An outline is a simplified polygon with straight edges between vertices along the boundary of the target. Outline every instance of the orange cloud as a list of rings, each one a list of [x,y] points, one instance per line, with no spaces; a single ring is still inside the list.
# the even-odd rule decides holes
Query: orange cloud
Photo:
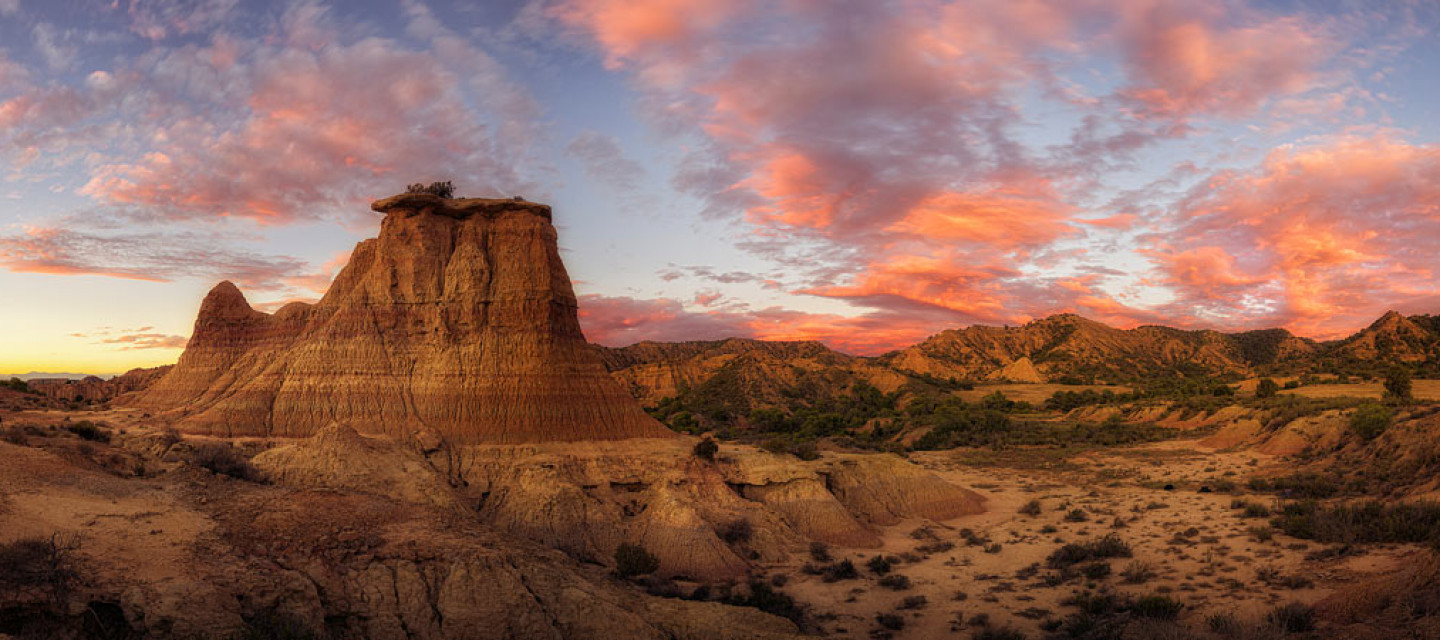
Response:
[[[1278,148],[1254,171],[1217,173],[1182,206],[1183,223],[1155,253],[1179,297],[1168,309],[1182,316],[1187,309],[1207,309],[1238,324],[1277,323],[1305,335],[1332,337],[1348,333],[1388,309],[1404,307],[1408,300],[1438,294],[1433,263],[1440,244],[1440,145],[1410,145],[1385,134],[1343,135],[1307,146]]]

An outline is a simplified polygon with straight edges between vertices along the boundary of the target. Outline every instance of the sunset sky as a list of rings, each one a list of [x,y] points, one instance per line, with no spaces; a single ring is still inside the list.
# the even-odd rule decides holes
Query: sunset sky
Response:
[[[1122,327],[1151,323],[1233,330],[1279,326],[1315,339],[1341,337],[1389,311],[1440,313],[1440,3],[1031,0],[520,0],[494,1],[0,0],[0,374],[36,370],[112,373],[176,360],[204,293],[219,279],[233,279],[259,309],[319,297],[355,244],[379,230],[368,203],[418,181],[452,179],[462,196],[522,196],[551,204],[588,337],[603,344],[738,336],[819,340],[848,353],[875,354],[969,323],[1010,324],[1068,311]]]

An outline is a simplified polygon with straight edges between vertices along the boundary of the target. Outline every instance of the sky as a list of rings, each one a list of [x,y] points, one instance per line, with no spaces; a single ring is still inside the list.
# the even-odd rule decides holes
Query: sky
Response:
[[[819,340],[849,354],[879,354],[970,324],[1015,325],[1056,313],[1076,313],[1120,327],[1154,324],[1227,330],[1281,327],[1318,340],[1342,337],[1388,311],[1440,313],[1440,33],[1440,2],[1195,2],[1191,0],[505,0],[474,2],[403,0],[0,0],[0,372],[71,371],[110,373],[175,361],[203,296],[218,280],[232,279],[261,310],[320,297],[357,242],[377,234],[380,219],[367,205],[414,182],[451,179],[464,196],[514,196],[551,203],[587,337],[602,344],[740,337]]]

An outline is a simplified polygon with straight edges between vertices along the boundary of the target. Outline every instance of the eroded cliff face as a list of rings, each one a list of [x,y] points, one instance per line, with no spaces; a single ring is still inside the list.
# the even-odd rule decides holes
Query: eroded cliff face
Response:
[[[509,443],[663,437],[673,434],[648,416],[607,373],[585,341],[577,317],[577,302],[559,253],[548,206],[516,200],[448,199],[409,193],[379,201],[371,208],[386,214],[379,237],[360,243],[324,298],[314,306],[293,302],[272,315],[253,310],[235,285],[223,281],[203,302],[189,346],[173,370],[134,401],[137,406],[162,412],[184,431],[222,435],[307,436],[337,420],[364,432],[409,437],[421,432],[459,443]]]
[[[270,480],[289,486],[378,494],[402,502],[476,513],[484,524],[518,539],[542,543],[588,563],[611,564],[617,546],[624,542],[639,543],[658,557],[661,575],[719,582],[744,578],[759,563],[781,561],[791,554],[805,553],[811,540],[846,547],[878,547],[880,529],[914,517],[940,521],[983,512],[985,499],[895,455],[829,453],[813,462],[727,443],[713,462],[690,455],[694,440],[683,438],[618,443],[479,445],[422,452],[378,439],[363,438],[343,425],[331,425],[312,438],[266,451],[253,462]],[[725,529],[742,520],[750,532],[743,540],[725,540]]]

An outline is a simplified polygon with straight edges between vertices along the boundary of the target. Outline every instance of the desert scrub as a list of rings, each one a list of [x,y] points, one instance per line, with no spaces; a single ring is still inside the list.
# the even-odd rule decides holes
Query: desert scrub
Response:
[[[616,574],[623,578],[629,578],[654,573],[659,567],[659,561],[657,557],[640,545],[629,543],[621,543],[615,552]]]
[[[719,449],[718,444],[713,440],[709,438],[704,438],[695,445],[692,452],[695,457],[710,461],[714,461]]]
[[[1393,413],[1391,409],[1383,404],[1371,402],[1360,405],[1350,415],[1349,424],[1350,430],[1364,440],[1373,440],[1383,434],[1389,427],[1393,419]]]
[[[1099,539],[1081,543],[1071,543],[1065,545],[1051,554],[1047,559],[1048,567],[1057,569],[1069,567],[1081,563],[1094,560],[1123,557],[1131,557],[1133,553],[1128,543],[1117,535],[1112,533]]]
[[[73,534],[57,533],[47,537],[24,538],[0,544],[0,611],[7,605],[21,605],[28,599],[39,599],[60,607],[65,604],[72,589],[79,584],[83,576],[76,562],[76,555],[80,547],[80,539]]]
[[[905,625],[905,620],[903,616],[893,613],[881,613],[876,615],[876,623],[883,629],[894,631],[904,630]]]
[[[794,601],[792,597],[764,582],[752,581],[749,585],[749,594],[743,597],[733,596],[725,601],[729,605],[752,607],[773,615],[786,618],[798,624],[802,623],[804,618],[804,609]]]
[[[93,422],[87,420],[83,420],[70,424],[66,425],[66,430],[86,441],[95,442],[110,442],[110,433]]]
[[[907,576],[896,574],[892,574],[879,579],[878,584],[883,587],[898,591],[910,589],[912,585],[910,580]]]
[[[1175,620],[1185,605],[1179,601],[1161,594],[1150,594],[1137,599],[1127,608],[1136,617],[1166,620]]]
[[[1299,499],[1324,499],[1339,495],[1345,488],[1341,478],[1332,474],[1308,473],[1299,473],[1272,478],[1252,478],[1249,482],[1250,490],[1277,493],[1287,497]]]
[[[908,596],[901,601],[897,608],[901,610],[912,610],[921,609],[927,606],[929,600],[923,595],[916,595],[912,596]]]
[[[996,628],[992,627],[985,627],[978,630],[971,636],[972,640],[1026,640],[1027,636],[1023,633],[1008,626]]]
[[[866,565],[869,570],[877,575],[887,575],[891,570],[894,562],[882,555],[877,555],[868,560]]]
[[[1032,499],[1022,506],[1018,513],[1029,516],[1037,516],[1041,514],[1042,510],[1042,503],[1037,499]]]
[[[1440,503],[1429,501],[1393,504],[1376,501],[1329,505],[1323,505],[1313,500],[1287,504],[1272,523],[1280,531],[1293,537],[1331,543],[1416,543],[1440,546]]]
[[[1125,569],[1121,573],[1122,577],[1127,584],[1143,584],[1157,577],[1157,573],[1152,565],[1146,562],[1140,561],[1132,561],[1126,565]]]
[[[1314,612],[1311,606],[1299,602],[1291,602],[1277,607],[1267,615],[1267,621],[1285,633],[1304,633],[1315,629]]]
[[[248,481],[258,482],[263,479],[258,470],[239,452],[229,445],[216,443],[198,445],[188,456],[189,462],[217,474]]]

